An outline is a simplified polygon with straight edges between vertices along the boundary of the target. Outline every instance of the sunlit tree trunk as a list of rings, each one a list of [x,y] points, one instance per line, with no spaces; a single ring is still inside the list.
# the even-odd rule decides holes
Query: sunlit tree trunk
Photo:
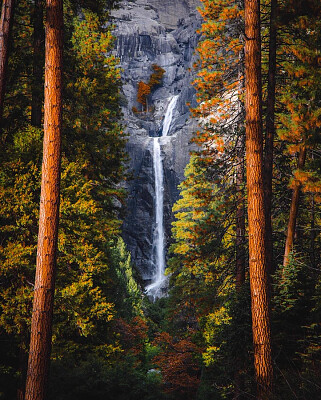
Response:
[[[283,263],[283,266],[287,266],[289,260],[289,256],[293,248],[294,238],[299,204],[299,200],[301,185],[298,181],[293,190],[292,195],[288,225],[287,232],[286,240]],[[302,148],[299,153],[298,162],[298,168],[303,168],[305,163],[306,155],[306,149]]]
[[[265,142],[264,173],[264,181],[266,233],[266,259],[268,271],[270,274],[274,272],[273,257],[273,248],[272,225],[271,215],[272,201],[272,187],[273,165],[273,153],[275,129],[275,99],[276,77],[276,41],[277,33],[276,24],[277,0],[271,0],[270,23],[269,52],[268,84],[267,89],[266,129]]]
[[[44,400],[47,386],[51,348],[52,320],[56,267],[56,259],[59,213],[61,148],[62,102],[62,55],[63,39],[62,35],[63,23],[63,17],[62,0],[47,0],[46,5],[45,93],[44,120],[44,137],[39,227],[36,274],[35,283],[30,345],[25,400]]]
[[[44,50],[44,38],[43,15],[43,0],[35,0],[34,4],[33,19],[33,26],[34,30],[33,35],[33,70],[32,93],[31,123],[32,125],[37,127],[41,127],[42,117],[42,106],[43,92],[41,83],[43,79]]]
[[[273,373],[271,353],[271,341],[268,288],[268,276],[266,262],[266,245],[264,194],[263,181],[263,149],[262,126],[262,106],[261,63],[260,18],[260,4],[258,0],[245,0],[245,70],[246,84],[245,88],[246,96],[245,108],[246,112],[246,157],[247,179],[248,208],[249,244],[249,259],[250,275],[252,322],[254,353],[254,361],[257,384],[257,398],[266,400],[271,398],[273,378]]]
[[[3,107],[5,92],[6,81],[6,77],[8,61],[8,53],[10,32],[12,24],[14,4],[14,0],[3,0],[2,5],[1,17],[0,22],[0,130],[2,129]]]

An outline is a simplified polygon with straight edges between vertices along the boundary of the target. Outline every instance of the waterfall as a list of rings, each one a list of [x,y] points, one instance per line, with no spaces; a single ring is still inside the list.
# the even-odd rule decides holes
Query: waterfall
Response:
[[[179,96],[177,94],[175,97],[174,95],[169,103],[164,119],[163,125],[162,134],[163,137],[168,135],[168,134],[170,127],[172,121],[173,111],[175,107]]]
[[[164,237],[163,208],[163,182],[164,178],[163,173],[163,166],[160,147],[160,138],[157,137],[153,139],[153,156],[155,187],[155,214],[156,218],[154,235],[153,240],[153,245],[155,262],[154,262],[156,269],[152,282],[146,289],[147,294],[153,297],[154,299],[162,296],[162,287],[165,279],[164,275],[165,269],[165,260]]]
[[[163,164],[161,156],[161,138],[156,136],[153,140],[153,162],[155,186],[155,227],[153,239],[153,243],[155,272],[151,284],[146,287],[146,293],[154,299],[158,298],[163,296],[163,291],[166,283],[165,272],[166,265],[165,264],[165,249],[164,226],[164,181]],[[167,136],[171,126],[174,109],[178,99],[178,95],[175,95],[170,101],[167,108],[164,119],[162,133],[162,137]]]

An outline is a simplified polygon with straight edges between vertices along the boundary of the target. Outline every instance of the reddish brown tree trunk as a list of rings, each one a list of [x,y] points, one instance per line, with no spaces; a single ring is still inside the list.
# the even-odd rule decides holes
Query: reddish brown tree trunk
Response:
[[[273,157],[275,129],[275,99],[276,77],[276,41],[277,33],[276,24],[277,0],[271,0],[270,23],[269,52],[268,84],[267,91],[266,129],[265,142],[264,175],[265,212],[266,228],[266,259],[268,271],[272,275],[275,270],[273,262],[273,246],[271,210],[272,208],[272,188],[273,166]]]
[[[273,373],[271,353],[271,342],[267,269],[266,264],[266,251],[265,242],[266,238],[265,225],[264,195],[263,182],[263,149],[262,126],[262,114],[261,107],[262,103],[261,68],[260,12],[260,5],[259,0],[245,0],[245,50],[246,102],[245,106],[246,114],[246,157],[247,179],[248,205],[249,245],[249,257],[253,337],[254,351],[254,361],[257,384],[258,399],[266,400],[271,398],[273,378]]]
[[[0,22],[0,131],[2,128],[3,106],[5,93],[6,79],[8,59],[9,40],[12,23],[13,16],[14,0],[3,0],[2,5],[1,17]]]
[[[47,0],[46,33],[45,84],[44,140],[39,225],[37,261],[30,345],[25,400],[44,400],[47,386],[51,348],[52,320],[56,267],[56,259],[59,213],[61,148],[62,102],[62,55],[63,39],[62,35],[63,23],[63,15],[62,0]]]
[[[41,83],[43,79],[44,51],[44,37],[43,14],[43,0],[35,0],[34,6],[33,19],[33,25],[34,29],[33,38],[33,70],[32,93],[31,125],[38,127],[41,127],[42,117],[42,112],[43,92]]]
[[[294,239],[295,233],[295,229],[298,211],[299,204],[299,200],[301,184],[297,183],[293,189],[291,202],[289,219],[286,239],[285,250],[284,255],[283,266],[287,266],[289,260],[289,256],[293,248]],[[305,163],[306,155],[306,149],[302,148],[299,153],[298,164],[298,168],[303,168]]]

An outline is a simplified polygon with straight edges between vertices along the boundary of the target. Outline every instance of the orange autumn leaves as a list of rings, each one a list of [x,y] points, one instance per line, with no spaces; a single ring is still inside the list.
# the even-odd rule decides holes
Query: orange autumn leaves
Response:
[[[283,32],[283,44],[280,50],[283,60],[281,73],[288,83],[281,91],[280,101],[283,111],[279,113],[278,136],[286,145],[286,152],[293,156],[303,151],[307,153],[306,161],[298,167],[294,166],[293,176],[289,184],[290,188],[300,187],[303,192],[315,194],[315,201],[321,201],[321,180],[314,168],[312,156],[319,134],[321,126],[321,108],[317,100],[319,96],[319,90],[321,83],[321,74],[320,70],[321,62],[319,41],[321,25],[316,9],[314,15],[299,15],[293,20],[292,32]],[[290,7],[290,12],[298,11]]]
[[[200,348],[194,343],[192,341],[190,337],[186,337],[178,339],[166,332],[162,332],[157,335],[153,343],[160,347],[160,352],[154,359],[154,361],[161,371],[164,382],[164,390],[168,393],[175,393],[177,399],[185,399],[187,400],[194,399],[200,382],[200,369],[199,364],[196,360],[201,354]]]
[[[144,81],[139,81],[138,85],[137,100],[142,106],[142,111],[147,111],[147,99],[148,97],[151,93],[153,89],[154,89],[161,83],[165,70],[156,64],[152,64],[152,68],[153,72],[150,77],[148,83],[142,82]]]

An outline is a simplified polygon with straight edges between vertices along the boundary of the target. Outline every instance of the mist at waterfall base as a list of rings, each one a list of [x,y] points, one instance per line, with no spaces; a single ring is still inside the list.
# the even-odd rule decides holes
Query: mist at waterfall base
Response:
[[[170,130],[173,117],[173,112],[175,108],[179,95],[176,95],[171,98],[166,111],[163,123],[162,136],[153,138],[153,162],[154,174],[155,196],[155,200],[154,204],[155,210],[154,214],[155,216],[154,226],[152,259],[151,261],[154,271],[151,284],[146,287],[146,294],[153,300],[164,296],[166,292],[167,280],[165,274],[166,265],[165,260],[165,247],[164,214],[164,180],[163,163],[161,153],[161,146],[162,138],[167,136]]]

